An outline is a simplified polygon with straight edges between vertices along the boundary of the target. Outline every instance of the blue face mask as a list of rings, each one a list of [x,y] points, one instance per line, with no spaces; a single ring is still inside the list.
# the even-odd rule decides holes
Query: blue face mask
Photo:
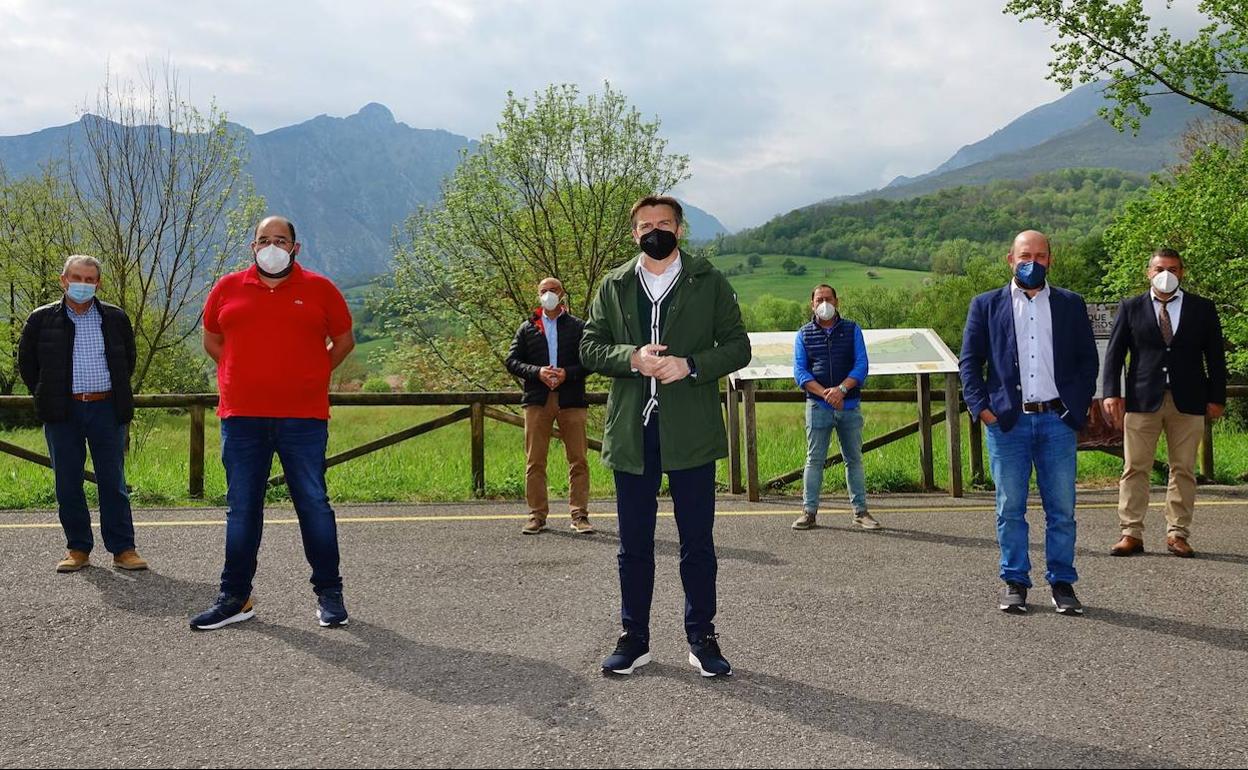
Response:
[[[1044,265],[1035,261],[1026,261],[1018,263],[1015,273],[1016,280],[1021,287],[1028,290],[1038,289],[1045,285],[1046,277],[1046,269]]]
[[[82,283],[69,283],[66,293],[69,298],[76,303],[83,304],[89,302],[95,295],[96,286],[94,284]]]

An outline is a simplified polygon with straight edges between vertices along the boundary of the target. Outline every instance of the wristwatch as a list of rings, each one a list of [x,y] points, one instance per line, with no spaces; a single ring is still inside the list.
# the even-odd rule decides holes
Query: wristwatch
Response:
[[[847,395],[849,391],[848,390],[843,384],[839,384],[837,387],[843,395]]]
[[[691,356],[687,356],[685,359],[689,369],[689,376],[693,378],[697,378],[698,372],[694,360]]]

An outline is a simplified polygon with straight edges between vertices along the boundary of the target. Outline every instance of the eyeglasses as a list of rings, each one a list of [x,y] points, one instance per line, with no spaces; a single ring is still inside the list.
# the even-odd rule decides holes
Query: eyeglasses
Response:
[[[275,245],[283,248],[288,246],[292,243],[288,238],[279,236],[277,237],[262,236],[256,239],[256,243],[261,246]]]

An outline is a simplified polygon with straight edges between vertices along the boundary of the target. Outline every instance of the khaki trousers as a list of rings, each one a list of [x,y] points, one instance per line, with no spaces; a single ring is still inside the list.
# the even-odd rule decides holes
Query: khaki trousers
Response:
[[[588,516],[589,476],[587,457],[588,447],[586,433],[587,408],[560,408],[558,392],[550,392],[545,406],[531,405],[524,407],[525,448],[526,454],[526,501],[531,515],[544,521],[549,513],[546,465],[553,425],[557,422],[562,438],[569,467],[569,503],[572,519]]]
[[[1177,411],[1171,395],[1167,390],[1160,409],[1155,412],[1126,412],[1124,420],[1124,469],[1120,482],[1119,515],[1122,535],[1143,539],[1145,515],[1149,500],[1149,480],[1159,438],[1164,430],[1167,439],[1168,461],[1170,470],[1166,498],[1167,535],[1188,539],[1193,515],[1196,488],[1195,465],[1198,446],[1203,436],[1204,416],[1187,414]]]

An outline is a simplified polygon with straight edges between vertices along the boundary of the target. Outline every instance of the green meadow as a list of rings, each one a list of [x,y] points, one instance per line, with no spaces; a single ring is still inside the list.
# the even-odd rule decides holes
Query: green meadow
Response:
[[[728,276],[729,280],[736,292],[741,303],[749,304],[766,295],[795,300],[808,300],[813,286],[819,283],[827,283],[838,290],[855,291],[869,286],[906,287],[918,288],[932,274],[928,272],[865,265],[853,262],[777,254],[761,254],[762,264],[754,268],[752,272]],[[712,262],[723,272],[747,263],[747,254],[725,254],[713,257]],[[804,275],[793,275],[786,273],[782,266],[786,259],[806,268]]]

